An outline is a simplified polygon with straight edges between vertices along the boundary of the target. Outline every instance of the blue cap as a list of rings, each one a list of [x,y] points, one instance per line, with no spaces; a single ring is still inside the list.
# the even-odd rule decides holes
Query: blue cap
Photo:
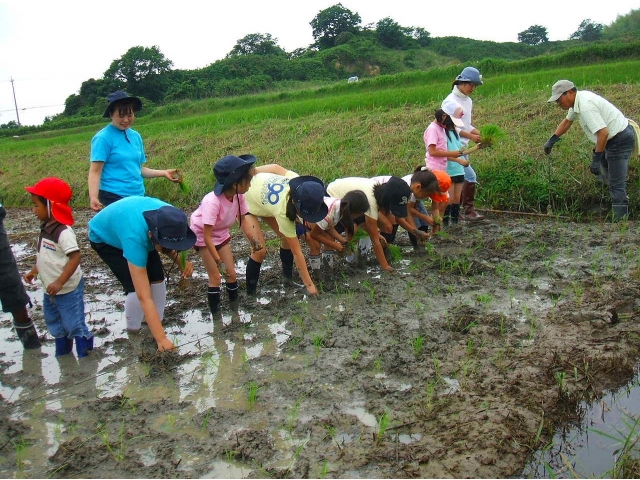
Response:
[[[219,160],[214,166],[213,171],[216,178],[216,183],[214,187],[214,194],[219,195],[225,190],[241,179],[247,170],[251,168],[258,159],[250,154],[243,154],[238,157],[233,155],[226,156]]]
[[[290,193],[295,206],[303,220],[311,223],[315,223],[325,218],[328,213],[328,208],[324,202],[325,190],[323,182],[319,178],[312,176],[300,176],[294,178],[289,181]]]

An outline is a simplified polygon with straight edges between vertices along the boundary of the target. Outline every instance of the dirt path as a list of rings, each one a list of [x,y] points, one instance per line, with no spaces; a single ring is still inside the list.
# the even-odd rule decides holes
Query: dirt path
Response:
[[[316,277],[324,292],[316,299],[280,286],[278,251],[272,247],[264,268],[257,300],[241,295],[240,309],[233,313],[224,301],[222,318],[212,320],[206,305],[206,276],[200,260],[192,254],[197,276],[185,285],[176,285],[176,268],[170,274],[165,325],[174,343],[181,345],[179,354],[156,355],[148,331],[129,337],[125,332],[120,288],[88,247],[85,225],[90,212],[76,212],[78,237],[83,246],[88,323],[96,335],[96,352],[79,362],[70,356],[55,359],[50,335],[40,352],[23,352],[5,314],[0,319],[0,393],[3,398],[0,425],[0,475],[28,477],[390,477],[519,477],[530,455],[553,436],[553,426],[579,419],[578,400],[596,398],[608,389],[623,385],[634,375],[639,343],[640,231],[635,223],[613,225],[568,223],[538,218],[494,216],[477,225],[461,225],[432,240],[424,252],[412,252],[404,232],[398,238],[404,252],[394,275],[381,274],[373,259],[358,267],[347,264]],[[6,224],[22,270],[31,263],[37,228],[28,210],[11,209]],[[31,312],[44,336],[40,290],[30,286],[36,305]],[[248,247],[241,241],[232,245],[238,259],[245,261]]]

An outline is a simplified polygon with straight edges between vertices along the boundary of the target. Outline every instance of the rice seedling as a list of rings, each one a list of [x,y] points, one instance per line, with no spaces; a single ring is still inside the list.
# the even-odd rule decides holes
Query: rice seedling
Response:
[[[356,361],[359,356],[361,352],[360,348],[357,348],[351,355],[351,359],[352,361]]]
[[[389,253],[390,260],[393,264],[393,262],[397,262],[402,259],[402,252],[399,246],[392,244],[388,243],[385,248]]]
[[[25,466],[24,459],[25,451],[29,445],[28,441],[21,435],[17,440],[12,440],[16,456],[16,464],[18,471],[23,471]]]
[[[117,443],[113,445],[110,441],[110,435],[108,430],[104,424],[100,423],[98,427],[98,432],[107,450],[113,457],[116,462],[120,462],[126,459],[126,455],[129,443],[134,440],[144,437],[144,435],[135,436],[129,439],[126,438],[125,424],[125,420],[123,419],[117,435]]]
[[[441,363],[437,356],[434,353],[432,356],[432,360],[433,362],[435,375],[437,383],[441,383],[443,379],[442,377],[440,367],[441,369]]]
[[[411,344],[413,352],[416,357],[419,356],[422,350],[424,342],[424,337],[423,337],[419,335],[413,339]]]
[[[247,397],[248,403],[250,407],[254,407],[253,406],[257,400],[259,395],[259,388],[260,388],[255,381],[250,381],[247,385]]]
[[[386,432],[390,426],[391,422],[389,410],[387,409],[383,413],[378,420],[377,431],[375,435],[375,440],[377,444],[380,444]]]
[[[382,371],[382,359],[379,357],[377,357],[374,361],[374,368],[377,373],[381,373]]]
[[[290,436],[293,436],[293,431],[297,423],[299,412],[300,406],[303,398],[298,398],[292,407],[288,411],[286,415],[286,420],[285,418],[286,423],[285,427]]]
[[[181,270],[184,270],[186,266],[188,252],[185,250],[179,252],[178,256],[178,260]]]
[[[320,474],[320,478],[326,478],[328,471],[328,462],[325,460],[324,459],[322,466]]]
[[[170,413],[167,416],[165,423],[169,432],[173,432],[175,429],[175,427],[177,419],[175,415]]]
[[[201,425],[200,431],[202,432],[206,431],[212,413],[212,409],[208,409],[210,410],[207,410],[203,418]]]
[[[315,355],[317,357],[319,357],[320,353],[320,349],[324,346],[324,338],[318,334],[314,334],[313,338],[313,342]]]
[[[556,372],[554,376],[556,383],[558,387],[558,391],[559,397],[563,397],[566,395],[567,391],[566,379],[566,375],[564,371],[559,371],[561,372]]]
[[[362,282],[362,285],[369,290],[370,298],[372,300],[374,300],[375,296],[375,289],[370,281],[367,280]]]

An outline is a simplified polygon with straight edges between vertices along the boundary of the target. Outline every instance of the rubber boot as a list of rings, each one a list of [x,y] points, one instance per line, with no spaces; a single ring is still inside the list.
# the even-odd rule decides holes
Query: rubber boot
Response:
[[[451,224],[456,226],[459,222],[460,208],[460,204],[452,204],[451,206],[450,204],[451,210],[450,214],[451,220]]]
[[[14,320],[13,325],[19,338],[23,345],[24,349],[33,349],[40,348],[41,344],[36,330],[32,320],[27,323],[22,323],[18,324]]]
[[[463,208],[462,219],[474,221],[477,220],[481,220],[485,218],[484,216],[477,213],[474,208],[475,200],[476,183],[471,183],[466,181],[463,183],[462,196],[462,204]]]
[[[238,297],[238,282],[226,282],[226,289],[231,309],[237,310],[239,302]]]
[[[209,286],[207,290],[207,298],[210,312],[214,315],[219,311],[220,311],[221,295],[220,287],[213,287]]]
[[[86,357],[93,348],[94,341],[94,337],[87,338],[79,336],[74,337],[76,348],[77,357],[80,358]]]
[[[55,356],[57,357],[69,354],[72,351],[74,342],[72,338],[62,337],[60,338],[55,338]]]
[[[290,287],[299,288],[303,287],[303,285],[293,281],[293,274],[294,256],[291,250],[289,249],[280,248],[280,258],[282,263],[283,275],[283,281],[284,285]]]
[[[248,295],[256,295],[257,288],[260,272],[261,267],[261,263],[249,258],[246,269],[246,287]]]
[[[629,212],[627,204],[612,204],[612,222],[616,222],[626,220],[628,219]]]
[[[409,232],[408,233],[409,239],[412,246],[414,250],[418,250],[419,248],[418,244],[418,240],[416,236]]]
[[[311,270],[320,270],[320,269],[322,265],[321,256],[319,255],[309,255],[308,257],[309,265]]]
[[[447,206],[443,215],[442,226],[447,226],[451,225],[451,209],[452,211],[451,205],[447,205]]]
[[[380,235],[384,237],[388,244],[393,244],[395,241],[397,233],[398,227],[397,223],[396,225],[393,225],[392,233],[388,233],[380,232]]]

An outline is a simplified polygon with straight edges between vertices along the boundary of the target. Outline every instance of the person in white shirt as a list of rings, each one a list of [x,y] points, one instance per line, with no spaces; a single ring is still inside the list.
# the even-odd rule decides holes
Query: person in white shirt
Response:
[[[601,175],[608,184],[612,203],[612,221],[624,220],[629,216],[626,182],[629,159],[635,144],[635,133],[627,118],[612,104],[601,96],[589,91],[578,91],[574,83],[568,80],[560,80],[552,86],[552,96],[548,99],[549,103],[554,102],[563,110],[568,111],[567,115],[557,127],[554,133],[544,145],[544,152],[548,155],[561,136],[569,130],[575,120],[579,121],[586,135],[595,145],[593,150],[590,171],[597,176]]]

